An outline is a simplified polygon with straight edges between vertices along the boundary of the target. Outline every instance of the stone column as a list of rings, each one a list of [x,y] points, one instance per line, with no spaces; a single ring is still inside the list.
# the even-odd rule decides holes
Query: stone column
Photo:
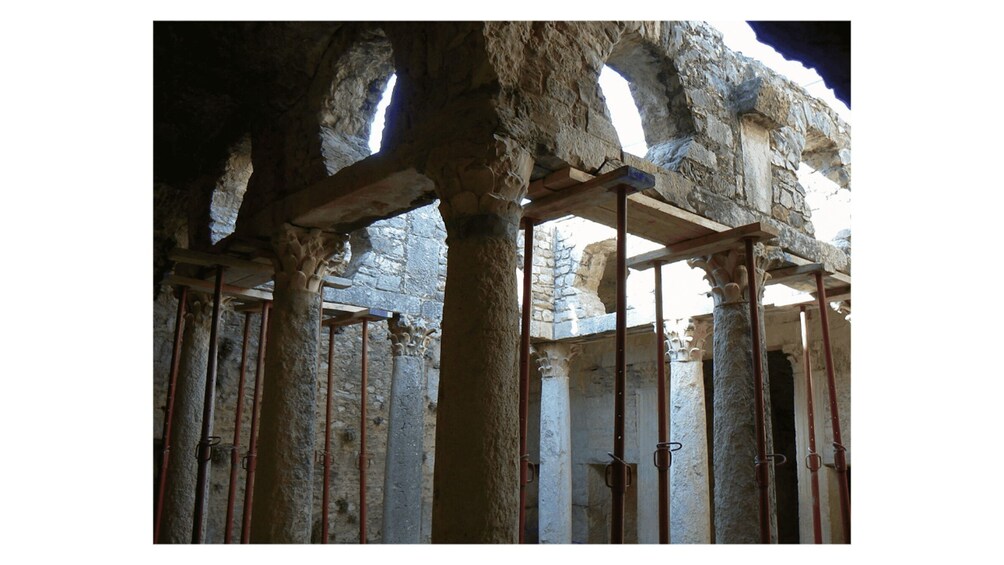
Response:
[[[525,194],[533,164],[530,154],[507,141],[496,139],[488,143],[471,142],[436,149],[430,157],[426,173],[436,182],[447,233],[447,280],[443,310],[440,379],[436,433],[432,536],[433,543],[517,543],[519,487],[518,364],[519,318],[516,287],[516,240],[521,211],[520,201]]]
[[[321,280],[327,273],[329,257],[345,243],[343,237],[286,225],[274,239],[276,273],[266,350],[265,377],[260,414],[260,426],[251,535],[251,543],[306,543],[310,542],[313,475],[316,427],[315,413],[317,380]]]
[[[540,468],[538,481],[539,497],[538,503],[539,543],[570,544],[572,540],[572,475],[569,376],[570,361],[578,352],[578,346],[560,343],[547,343],[536,346],[535,356],[539,365],[541,378],[540,433]]]
[[[174,403],[171,438],[171,448],[168,465],[160,539],[162,543],[191,544],[194,513],[197,470],[196,448],[201,438],[201,427],[208,361],[209,343],[213,304],[212,294],[205,294],[189,290],[186,308],[184,331]]]
[[[636,501],[636,516],[637,543],[642,544],[659,544],[659,487],[658,470],[653,463],[653,454],[659,440],[658,417],[658,390],[655,382],[641,386],[636,392],[637,437],[638,459],[634,486]]]
[[[670,363],[670,439],[683,445],[674,455],[670,473],[670,536],[673,544],[711,544],[711,512],[704,382],[702,362],[704,343],[711,330],[710,323],[684,319],[678,326],[667,329],[667,346]]]
[[[388,322],[390,340],[392,344],[392,378],[383,495],[383,543],[420,544],[421,527],[425,391],[425,353],[435,329],[427,328],[421,321],[412,321],[396,316]]]
[[[754,471],[756,448],[754,417],[754,391],[747,273],[745,265],[745,251],[740,248],[689,260],[690,266],[703,268],[715,303],[714,309],[713,442],[715,533],[716,543],[759,543],[759,500]],[[759,288],[762,294],[764,274],[762,245],[757,244]],[[768,423],[770,418],[766,370],[764,366],[765,412]],[[772,503],[771,514],[776,512]],[[766,366],[766,353],[763,357]]]

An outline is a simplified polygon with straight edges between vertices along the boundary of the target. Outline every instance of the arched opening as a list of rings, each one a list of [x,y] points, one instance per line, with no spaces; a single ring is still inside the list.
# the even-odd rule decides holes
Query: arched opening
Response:
[[[850,247],[851,203],[849,162],[850,158],[849,150],[840,150],[834,142],[811,128],[806,134],[806,143],[801,156],[801,162],[796,172],[799,186],[803,189],[805,202],[809,210],[815,237],[819,240],[834,243],[849,253]]]
[[[389,102],[394,87],[387,88],[395,76],[394,71],[392,46],[381,30],[373,29],[362,33],[348,50],[338,55],[332,63],[331,81],[321,99],[319,120],[320,124],[321,155],[328,175],[333,175],[342,169],[372,154],[371,141],[375,129],[377,135],[381,135],[385,109]],[[374,127],[376,121],[381,123]]]
[[[620,39],[607,58],[606,65],[626,80],[629,88],[634,108],[638,111],[646,148],[644,158],[671,170],[676,170],[689,149],[696,128],[678,72],[673,61],[636,33],[629,33]],[[636,155],[628,146],[623,134],[618,129],[625,151]]]
[[[250,136],[243,136],[230,150],[224,166],[223,173],[216,182],[212,195],[210,206],[210,235],[213,245],[234,232],[238,215],[253,169],[251,154],[252,149]]]
[[[382,93],[370,125],[369,140],[368,145],[372,154],[378,153],[382,147],[383,134],[385,123],[386,113],[392,99],[397,78],[396,73],[391,75]]]
[[[586,245],[582,253],[582,258],[575,275],[574,286],[579,292],[579,300],[586,316],[594,316],[616,311],[616,264],[614,260],[616,256],[616,239],[606,239]]]
[[[640,113],[635,103],[628,81],[622,76],[608,66],[604,65],[599,76],[599,84],[606,102],[613,126],[617,133],[623,151],[644,158],[648,150]]]

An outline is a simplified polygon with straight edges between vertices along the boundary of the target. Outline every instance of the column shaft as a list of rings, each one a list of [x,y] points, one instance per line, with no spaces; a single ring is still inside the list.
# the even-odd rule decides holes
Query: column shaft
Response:
[[[717,543],[759,543],[758,498],[753,465],[756,455],[756,443],[753,402],[753,379],[749,311],[746,303],[731,303],[716,306],[714,310],[714,396],[713,405],[714,443],[714,477],[715,531]]]
[[[426,367],[424,355],[433,331],[423,325],[396,317],[388,322],[393,353],[387,447],[385,463],[383,502],[383,543],[417,544],[421,540],[423,452]]]
[[[426,169],[435,181],[448,237],[447,280],[444,299],[432,518],[432,542],[437,543],[514,543],[518,542],[519,492],[519,407],[518,360],[519,319],[516,282],[517,232],[522,213],[521,201],[526,192],[533,166],[531,154],[513,141],[496,135],[488,139],[479,137],[443,145],[432,151]]]
[[[212,298],[201,293],[190,292],[182,344],[178,378],[174,398],[171,449],[168,465],[160,538],[161,543],[191,543],[194,511],[197,473],[196,449],[199,442],[207,364],[209,357],[209,346]]]
[[[277,288],[273,295],[265,359],[265,373],[268,377],[263,386],[252,521],[251,543],[306,543],[310,542],[312,493],[315,441],[315,417],[319,311],[319,295],[315,292]]]
[[[540,345],[536,353],[541,374],[540,437],[540,466],[538,492],[539,542],[543,544],[569,544],[572,540],[572,483],[571,428],[569,382],[569,361],[577,352],[577,347],[560,344]]]
[[[671,391],[671,428],[673,432],[673,440],[682,444],[680,450],[674,453],[673,463],[670,469],[671,517],[671,541],[677,544],[705,544],[711,542],[710,499],[708,470],[707,435],[702,359],[672,362],[670,367]]]
[[[518,540],[519,454],[517,358],[519,318],[517,314],[515,228],[513,224],[507,237],[485,237],[449,238],[448,269],[449,276],[445,293],[439,398],[436,437],[432,540],[437,543],[514,543]]]
[[[311,535],[312,496],[316,429],[316,391],[319,349],[321,281],[328,268],[328,258],[345,239],[315,230],[306,230],[286,225],[274,240],[276,273],[266,347],[265,372],[268,377],[263,388],[251,534],[251,543],[309,543]]]

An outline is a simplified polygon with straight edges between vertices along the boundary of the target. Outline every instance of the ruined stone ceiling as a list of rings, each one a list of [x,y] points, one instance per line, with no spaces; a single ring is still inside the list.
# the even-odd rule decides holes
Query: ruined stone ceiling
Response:
[[[336,22],[156,22],[154,38],[154,181],[180,185],[205,174],[212,174],[226,157],[226,151],[247,128],[256,114],[262,112],[280,112],[301,95],[332,36],[343,24]],[[816,69],[841,100],[850,103],[850,22],[749,22],[762,41],[772,45],[788,58],[799,60]]]

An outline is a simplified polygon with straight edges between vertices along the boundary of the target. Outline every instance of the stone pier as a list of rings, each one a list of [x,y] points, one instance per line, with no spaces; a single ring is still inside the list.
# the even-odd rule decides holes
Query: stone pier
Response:
[[[711,329],[707,322],[683,320],[681,324],[667,329],[667,348],[670,361],[670,440],[681,443],[682,447],[674,453],[670,474],[670,539],[674,544],[711,544],[711,511],[704,380],[702,362],[704,343]]]
[[[751,330],[745,250],[735,249],[688,261],[691,266],[702,268],[709,283],[714,301],[713,357],[714,361],[713,390],[713,445],[715,540],[717,544],[760,543],[758,511],[759,498],[754,471],[756,448],[754,413],[754,378],[751,351]],[[758,290],[763,291],[762,246],[758,244]],[[765,408],[765,414],[768,421],[770,412]],[[776,512],[772,503],[771,514]]]
[[[161,543],[191,544],[192,540],[198,462],[196,458],[196,448],[201,438],[201,428],[209,352],[209,344],[213,305],[213,296],[189,290],[186,308],[184,331],[174,402],[171,438],[171,447],[167,472],[160,538]]]
[[[518,361],[519,318],[516,285],[517,232],[522,211],[520,202],[525,194],[533,164],[530,154],[510,142],[497,139],[484,143],[472,142],[441,148],[428,165],[441,200],[440,209],[447,231],[447,281],[444,300],[434,482],[432,530],[432,543],[517,543],[519,490]]]
[[[425,354],[435,329],[426,327],[423,323],[407,320],[399,315],[388,321],[389,337],[392,343],[392,376],[383,497],[383,543],[402,544],[416,544],[421,542],[423,451],[425,395]]]
[[[274,239],[276,274],[266,349],[265,380],[263,388],[251,534],[251,543],[310,543],[316,421],[315,417],[320,319],[320,291],[322,279],[327,273],[329,257],[345,243],[343,237],[286,225]]]
[[[578,353],[578,346],[559,343],[547,343],[536,346],[535,356],[539,364],[541,380],[540,437],[540,458],[538,514],[539,518],[539,544],[569,544],[572,540],[572,473],[569,380],[570,359]]]

